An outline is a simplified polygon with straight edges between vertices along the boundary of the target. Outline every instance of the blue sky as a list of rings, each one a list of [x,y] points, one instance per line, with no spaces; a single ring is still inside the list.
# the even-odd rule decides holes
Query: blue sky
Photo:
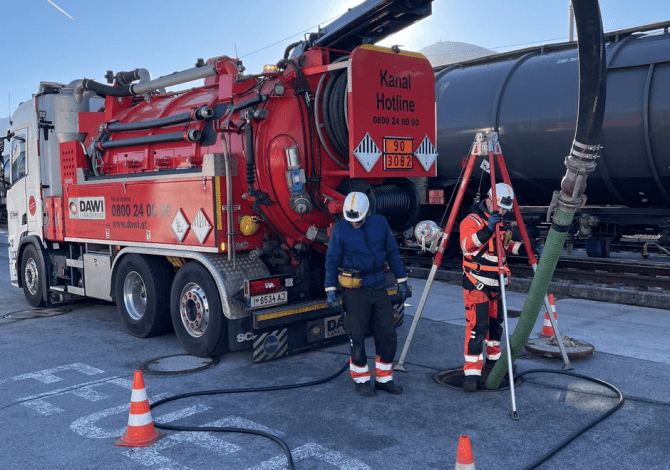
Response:
[[[315,30],[318,24],[324,25],[349,8],[359,4],[361,0],[294,0],[287,2],[260,0],[112,0],[53,0],[71,19],[45,0],[0,0],[0,19],[2,26],[3,65],[0,69],[0,117],[6,117],[11,110],[38,90],[40,80],[67,83],[80,78],[89,78],[104,82],[105,71],[129,70],[139,67],[149,69],[153,78],[193,67],[197,59],[225,55],[240,56],[250,74],[259,72],[264,64],[278,62],[288,44],[302,38],[305,32]],[[399,44],[410,50],[417,50],[439,41],[456,41],[469,43],[501,52],[527,46],[567,40],[569,0],[434,0],[432,16],[384,41],[383,45]],[[605,31],[670,20],[670,0],[601,0],[600,4]]]

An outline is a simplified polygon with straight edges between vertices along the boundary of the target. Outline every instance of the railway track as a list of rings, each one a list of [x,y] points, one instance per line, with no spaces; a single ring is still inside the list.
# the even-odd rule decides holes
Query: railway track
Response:
[[[560,258],[553,276],[549,291],[562,296],[607,301],[666,309],[670,309],[670,257],[655,257],[648,260],[630,259],[634,254],[627,258],[616,258],[598,259],[567,255]],[[508,261],[513,280],[509,290],[520,292],[527,292],[533,277],[533,271],[526,258],[509,256]],[[412,276],[426,278],[432,266],[433,256],[409,249],[402,249],[408,271]],[[460,284],[462,277],[461,258],[450,257],[444,257],[435,279]],[[616,256],[628,256],[617,253]]]

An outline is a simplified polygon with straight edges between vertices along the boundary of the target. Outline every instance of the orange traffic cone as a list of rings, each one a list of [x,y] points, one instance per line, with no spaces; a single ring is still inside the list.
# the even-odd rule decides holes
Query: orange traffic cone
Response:
[[[475,466],[470,442],[468,435],[461,435],[459,439],[457,458],[455,466],[455,470],[475,470]]]
[[[549,315],[545,308],[545,313],[544,318],[543,327],[540,334],[537,336],[541,337],[548,338],[555,336],[554,330],[551,323]],[[557,322],[556,310],[555,305],[555,300],[553,294],[548,294],[548,298],[551,309],[551,313],[555,322]]]
[[[120,439],[115,442],[116,446],[139,447],[149,447],[163,435],[154,428],[142,373],[140,370],[136,370],[134,374],[133,388],[131,397],[130,410],[127,431]]]

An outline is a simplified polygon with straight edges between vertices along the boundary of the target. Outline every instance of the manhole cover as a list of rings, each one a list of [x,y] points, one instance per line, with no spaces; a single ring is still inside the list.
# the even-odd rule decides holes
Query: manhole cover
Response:
[[[561,352],[558,346],[555,336],[548,338],[539,338],[529,339],[524,347],[532,353],[544,357],[553,357],[558,358],[562,357]],[[564,336],[563,337],[563,344],[568,358],[580,358],[589,356],[593,354],[595,350],[594,346],[588,343],[580,341]]]
[[[140,366],[140,369],[148,373],[159,375],[174,375],[194,372],[206,369],[219,363],[218,357],[212,358],[204,358],[188,355],[174,355],[155,359],[146,362]]]
[[[439,384],[448,388],[462,391],[463,383],[465,377],[461,368],[437,373],[434,376],[434,380]],[[496,392],[510,389],[507,380],[507,374],[497,389],[485,389],[485,383],[491,370],[484,368],[482,372],[480,387],[477,392]],[[514,383],[516,388],[523,383],[521,377],[516,377]]]
[[[21,319],[29,319],[50,317],[65,314],[71,312],[71,309],[65,308],[45,308],[41,309],[30,309],[7,313],[8,314],[3,315],[3,318],[20,320]]]

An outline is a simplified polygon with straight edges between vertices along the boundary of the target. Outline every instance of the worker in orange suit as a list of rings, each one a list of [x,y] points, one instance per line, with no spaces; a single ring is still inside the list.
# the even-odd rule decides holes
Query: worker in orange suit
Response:
[[[501,354],[500,344],[503,331],[503,315],[500,291],[500,277],[495,237],[494,237],[496,225],[502,224],[505,213],[513,208],[514,193],[511,187],[504,183],[498,183],[496,187],[497,211],[493,211],[492,193],[490,189],[487,198],[479,203],[471,213],[460,223],[460,246],[463,253],[463,286],[466,320],[466,326],[464,352],[464,374],[463,391],[474,392],[482,386],[481,377],[484,364],[484,344],[486,356],[486,367],[491,369]],[[505,236],[505,230],[500,230],[500,235],[503,246],[503,275],[505,286],[509,283],[509,270],[506,265],[505,254],[526,255],[526,249],[523,244]]]

